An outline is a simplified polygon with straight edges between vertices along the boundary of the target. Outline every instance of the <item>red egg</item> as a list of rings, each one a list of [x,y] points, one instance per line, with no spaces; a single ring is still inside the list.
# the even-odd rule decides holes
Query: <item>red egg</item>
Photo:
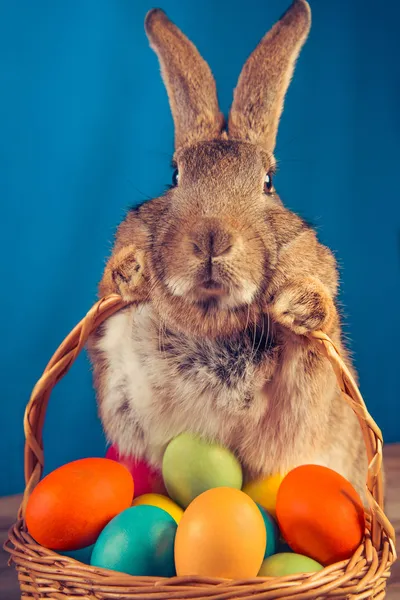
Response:
[[[107,449],[106,458],[116,461],[125,466],[130,472],[133,478],[135,485],[135,497],[136,497],[149,493],[155,493],[167,495],[163,480],[161,471],[151,466],[144,460],[120,455],[118,449],[114,444]]]

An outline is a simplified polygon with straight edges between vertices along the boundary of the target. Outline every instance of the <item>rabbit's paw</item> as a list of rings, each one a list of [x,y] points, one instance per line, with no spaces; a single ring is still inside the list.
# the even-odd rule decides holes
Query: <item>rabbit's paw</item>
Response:
[[[127,302],[135,301],[144,296],[147,285],[146,279],[144,275],[144,268],[145,264],[144,257],[144,251],[136,248],[133,244],[121,249],[121,250],[112,257],[107,267],[111,279],[116,292],[120,294],[123,299]]]
[[[312,277],[308,277],[288,282],[276,293],[268,307],[268,311],[274,321],[290,330],[296,334],[305,335],[313,331],[322,330],[328,333],[335,322],[337,315],[335,305],[328,291],[320,281]]]

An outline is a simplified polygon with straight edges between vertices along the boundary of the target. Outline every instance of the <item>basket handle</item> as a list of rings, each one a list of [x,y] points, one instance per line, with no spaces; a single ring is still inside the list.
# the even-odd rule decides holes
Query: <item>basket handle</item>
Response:
[[[65,339],[54,354],[34,388],[25,411],[24,421],[25,443],[24,464],[26,485],[19,516],[24,517],[26,505],[30,494],[41,478],[44,462],[42,433],[47,405],[53,388],[66,374],[83,348],[90,334],[96,330],[102,322],[126,305],[120,296],[113,294],[98,301]],[[366,448],[368,461],[368,469],[366,491],[370,508],[372,536],[375,547],[378,547],[382,530],[386,533],[394,549],[395,531],[383,511],[382,452],[382,433],[368,412],[362,397],[352,376],[329,337],[321,332],[314,332],[308,337],[329,360],[335,372],[342,394],[357,416],[361,427]]]

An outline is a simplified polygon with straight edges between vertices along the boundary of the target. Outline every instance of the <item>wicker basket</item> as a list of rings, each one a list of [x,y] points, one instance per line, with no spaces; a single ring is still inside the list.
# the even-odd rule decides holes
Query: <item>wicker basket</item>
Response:
[[[369,598],[383,600],[390,568],[396,557],[393,528],[383,512],[382,463],[382,439],[381,432],[368,413],[362,398],[352,377],[329,338],[323,333],[313,334],[313,342],[332,364],[345,400],[350,403],[360,422],[368,455],[367,495],[370,507],[367,516],[367,527],[365,539],[351,559],[334,564],[315,574],[297,575],[275,578],[259,578],[250,580],[234,581],[192,577],[176,577],[169,579],[150,577],[135,577],[84,565],[70,558],[61,556],[37,544],[27,532],[24,521],[24,511],[30,494],[41,477],[44,459],[42,433],[46,410],[51,391],[58,381],[66,374],[92,332],[106,319],[125,305],[119,296],[112,295],[98,302],[68,336],[55,353],[35,387],[26,410],[24,424],[26,440],[25,451],[25,471],[26,487],[17,522],[11,529],[5,547],[17,569],[22,599],[97,600],[126,600],[130,599],[157,600],[187,599],[218,600],[238,599],[245,600],[263,600],[282,599],[305,600],[331,598],[361,600]]]

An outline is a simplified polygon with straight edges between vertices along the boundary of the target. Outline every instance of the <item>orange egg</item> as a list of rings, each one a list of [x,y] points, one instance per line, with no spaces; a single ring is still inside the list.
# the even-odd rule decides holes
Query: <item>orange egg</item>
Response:
[[[365,516],[362,502],[358,494],[349,482],[338,473],[326,467],[314,465],[304,465],[294,469],[286,476],[280,486],[277,497],[276,512],[282,535],[294,552],[308,556],[325,565],[350,558],[361,542],[365,531]]]
[[[176,571],[179,576],[194,575],[236,579],[256,577],[262,563],[266,546],[266,531],[262,515],[254,501],[241,491],[233,488],[220,487],[208,490],[200,495],[188,506],[179,523],[175,541],[175,559]]]
[[[66,464],[47,475],[34,489],[27,504],[25,521],[29,532],[40,545],[56,550],[73,550],[93,544],[106,524],[119,513],[131,505],[134,489],[132,476],[124,466],[114,461],[103,458],[86,458]]]

